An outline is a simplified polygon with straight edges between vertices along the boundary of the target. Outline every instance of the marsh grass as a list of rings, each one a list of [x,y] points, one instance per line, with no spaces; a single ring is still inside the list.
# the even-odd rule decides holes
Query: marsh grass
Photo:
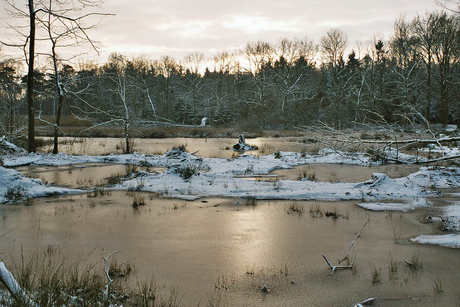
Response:
[[[255,275],[255,270],[254,266],[250,266],[246,265],[246,272],[244,272],[248,275]]]
[[[283,267],[279,270],[281,275],[283,275],[288,276],[289,274],[289,269],[287,263],[285,263]]]
[[[91,190],[88,190],[86,194],[88,198],[102,197],[103,196],[107,195],[111,195],[111,192],[105,189],[106,188],[99,187],[101,188],[95,188]]]
[[[136,209],[140,206],[142,206],[146,204],[145,199],[145,197],[139,194],[134,194],[133,198],[132,207]]]
[[[247,206],[251,206],[253,207],[257,205],[257,201],[255,197],[251,196],[247,196],[249,197],[246,197],[245,205]]]
[[[137,173],[139,169],[140,168],[136,165],[132,164],[126,164],[125,167],[126,174],[128,174],[128,175],[133,173]]]
[[[394,260],[391,253],[390,254],[388,269],[389,275],[389,280],[393,280],[397,271],[398,271],[399,263],[398,261]]]
[[[128,294],[124,294],[126,298],[127,296],[126,305],[131,306],[159,307],[175,307],[180,306],[183,296],[180,296],[180,291],[178,287],[171,287],[169,295],[165,296],[160,295],[159,290],[161,290],[161,286],[158,286],[153,276],[150,281],[144,282],[138,282],[136,288]]]
[[[126,262],[119,264],[118,263],[115,257],[114,259],[110,261],[109,268],[109,275],[113,278],[120,277],[124,277],[128,275],[133,271],[133,267],[130,262]]]
[[[371,265],[371,278],[372,284],[379,283],[381,280],[382,279],[381,274],[381,269],[378,269],[374,266],[376,265]]]
[[[164,288],[157,285],[153,277],[148,281],[138,281],[136,285],[132,287],[126,276],[134,271],[129,261],[119,265],[116,261],[111,261],[109,268],[109,274],[114,280],[111,289],[111,294],[107,299],[104,294],[107,281],[102,262],[90,263],[88,260],[92,253],[78,257],[72,257],[63,256],[58,248],[49,245],[44,251],[31,254],[27,256],[23,254],[16,258],[11,257],[11,261],[8,268],[28,297],[39,307],[68,306],[149,306],[176,307],[181,305],[182,298],[178,287],[172,287],[169,294],[162,295]],[[16,301],[5,291],[0,297],[0,306],[22,307],[29,305],[23,301]],[[233,283],[234,279],[226,277],[220,281],[222,286]]]
[[[106,182],[110,185],[114,185],[122,183],[125,177],[126,176],[124,176],[120,174],[114,174],[116,175],[112,175],[105,178]]]
[[[186,208],[187,204],[185,201],[184,203],[180,204],[180,205],[176,203],[173,203],[172,208],[174,210],[176,210],[182,208]]]
[[[314,218],[321,217],[325,214],[324,213],[320,205],[319,204],[315,204],[315,205],[310,206],[309,213],[310,211],[310,216]]]
[[[395,243],[399,243],[401,238],[401,231],[398,233],[393,227],[393,240]]]
[[[439,294],[443,293],[443,287],[442,282],[438,276],[437,277],[433,279],[433,289],[435,294]]]
[[[193,176],[198,174],[199,167],[197,165],[193,164],[189,163],[191,164],[183,165],[182,165],[176,169],[176,172],[185,180],[187,180]]]
[[[227,290],[232,286],[234,285],[235,281],[235,275],[233,274],[227,275],[229,274],[223,274],[221,275],[219,274],[216,279],[212,280],[216,289],[223,290]]]
[[[410,268],[412,272],[420,270],[423,266],[423,262],[418,252],[416,252],[412,254],[411,259],[409,264],[409,268]],[[407,261],[406,262],[407,264]]]
[[[285,206],[285,211],[289,214],[298,214],[300,217],[305,211],[304,207],[302,204],[298,204],[296,201]]]
[[[172,147],[172,150],[175,150],[183,152],[187,152],[187,144],[183,144],[176,146]]]
[[[26,195],[24,189],[20,186],[18,186],[13,188],[9,187],[8,186],[5,196],[5,198],[12,202],[17,202],[21,201],[26,198]]]
[[[27,257],[22,253],[20,260],[12,259],[12,263],[11,270],[20,285],[26,292],[31,299],[39,306],[75,306],[80,304],[85,306],[98,305],[103,301],[102,288],[103,290],[105,281],[102,272],[98,271],[99,266],[95,264],[86,264],[83,258],[74,259],[67,257],[60,257],[59,252],[56,248],[48,248],[40,253],[34,253]],[[24,306],[24,302],[13,301],[4,296],[2,298],[4,306]],[[77,297],[76,301],[72,296]]]
[[[301,180],[306,178],[311,181],[316,181],[316,174],[314,171],[310,172],[309,171],[310,167],[302,167],[300,170],[298,178],[298,180]]]

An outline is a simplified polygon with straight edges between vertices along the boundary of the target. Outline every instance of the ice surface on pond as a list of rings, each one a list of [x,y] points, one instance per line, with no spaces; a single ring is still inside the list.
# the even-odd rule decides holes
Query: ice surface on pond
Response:
[[[412,201],[405,203],[396,203],[388,202],[389,203],[380,202],[360,203],[357,205],[368,210],[377,211],[401,211],[405,212],[415,210],[416,208],[429,206],[429,204],[426,200],[422,198],[423,199],[416,199]]]
[[[263,156],[243,155],[232,159],[198,157],[186,152],[168,152],[163,155],[154,155],[137,153],[124,155],[92,156],[30,154],[18,156],[3,156],[3,166],[10,167],[24,165],[39,165],[58,166],[91,163],[104,163],[131,164],[149,167],[163,167],[168,169],[162,173],[143,171],[110,188],[117,190],[135,189],[141,191],[160,193],[173,198],[194,199],[207,196],[226,197],[252,197],[258,199],[325,200],[362,200],[359,206],[371,210],[386,210],[409,211],[419,207],[430,206],[425,197],[435,197],[439,194],[433,188],[451,188],[460,187],[460,169],[456,167],[423,167],[418,171],[404,177],[393,179],[382,173],[373,173],[370,179],[356,183],[346,183],[316,182],[308,179],[298,180],[277,180],[272,182],[253,180],[245,180],[245,176],[267,175],[276,169],[289,169],[296,166],[318,163],[330,163],[356,165],[373,165],[372,161],[364,154],[349,155],[345,153],[324,149],[314,156],[291,152],[284,152]],[[39,179],[30,179],[14,169],[0,167],[0,202],[18,201],[11,195],[24,198],[71,193],[83,193],[83,190],[71,189],[46,185]],[[454,230],[459,230],[460,211],[458,203],[446,209],[445,215]],[[445,245],[444,240],[458,238],[455,234],[447,237],[417,237],[417,242],[430,243],[438,240],[440,245]],[[190,176],[183,176],[182,171],[191,171]],[[403,157],[409,161],[413,158]]]

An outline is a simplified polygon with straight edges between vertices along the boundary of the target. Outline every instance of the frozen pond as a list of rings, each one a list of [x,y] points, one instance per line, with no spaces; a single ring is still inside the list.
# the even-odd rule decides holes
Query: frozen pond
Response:
[[[111,192],[97,197],[83,195],[35,199],[33,206],[15,205],[0,205],[1,216],[0,233],[12,232],[1,238],[0,258],[6,259],[52,247],[62,256],[91,254],[90,260],[96,262],[113,251],[122,250],[115,258],[120,263],[128,261],[135,269],[128,277],[133,282],[148,279],[153,275],[166,293],[172,287],[178,287],[185,306],[196,306],[199,302],[218,301],[225,306],[350,306],[369,297],[379,297],[379,306],[448,306],[457,299],[460,278],[457,270],[445,264],[458,262],[459,250],[408,243],[408,239],[421,233],[433,232],[432,225],[419,223],[419,217],[424,211],[406,213],[369,212],[356,206],[354,202],[295,202],[296,206],[305,210],[302,214],[290,210],[293,201],[260,201],[248,206],[245,200],[212,198],[190,201],[157,198],[153,193]],[[370,222],[350,252],[357,257],[355,270],[338,271],[332,276],[321,254],[325,254],[332,261],[344,256],[346,249],[369,217]],[[411,258],[416,252],[423,261],[424,268],[415,274],[404,264],[404,260]],[[439,296],[425,295],[420,293],[433,293],[432,280],[441,275],[445,293]],[[390,256],[399,263],[399,270],[389,279],[388,271]],[[376,285],[371,282],[371,266],[381,271],[382,281]],[[146,204],[136,208],[132,207],[133,197],[143,197]],[[325,211],[336,211],[338,218],[326,217]],[[270,289],[269,294],[259,290],[263,283]]]
[[[54,251],[57,257],[83,256],[93,263],[101,263],[101,259],[114,251],[122,251],[112,258],[119,263],[129,263],[134,270],[123,278],[134,285],[154,277],[166,297],[171,288],[178,290],[184,306],[351,306],[370,297],[377,297],[379,306],[452,306],[458,301],[460,277],[457,268],[459,249],[417,244],[409,240],[423,234],[445,234],[442,228],[446,223],[439,218],[447,207],[458,204],[458,168],[422,168],[413,165],[361,166],[352,157],[344,160],[333,152],[315,155],[298,154],[308,149],[296,138],[273,138],[247,139],[248,143],[259,146],[259,150],[239,157],[228,148],[236,141],[232,139],[176,139],[142,139],[138,150],[156,155],[70,156],[62,155],[14,157],[6,161],[10,166],[32,164],[15,168],[28,176],[56,186],[83,189],[79,191],[44,186],[39,182],[24,178],[11,169],[2,168],[5,187],[11,181],[24,186],[34,193],[77,193],[73,195],[36,198],[21,204],[0,204],[0,258],[8,264],[22,256],[30,256],[41,251]],[[353,246],[350,254],[358,256],[353,270],[337,271],[332,275],[322,256],[326,255],[334,264],[343,257],[350,243],[368,220],[362,234]],[[68,147],[70,153],[77,149],[81,153],[99,153],[108,148],[116,148],[117,139],[91,139]],[[204,157],[226,157],[231,159],[208,159],[176,151],[160,156],[165,151],[186,143],[188,152],[198,151]],[[416,257],[423,261],[423,269],[414,271],[404,262]],[[433,280],[442,279],[443,295],[434,295]],[[179,170],[196,165],[198,172],[186,177]],[[390,274],[388,265],[396,262],[398,269]],[[377,271],[380,281],[374,284],[371,277]],[[397,211],[401,205],[408,206],[408,212]],[[267,155],[278,150],[284,150],[283,155]],[[445,197],[436,193],[441,187]],[[319,199],[331,201],[309,201],[305,199]],[[261,291],[264,284],[269,292]],[[277,179],[273,182],[265,182],[270,178]]]

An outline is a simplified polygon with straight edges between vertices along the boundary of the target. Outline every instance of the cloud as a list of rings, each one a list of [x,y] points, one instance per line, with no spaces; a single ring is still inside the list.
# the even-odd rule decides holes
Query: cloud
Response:
[[[102,60],[111,52],[118,52],[131,56],[145,54],[153,59],[166,55],[180,59],[189,52],[201,52],[208,56],[212,56],[212,52],[229,51],[236,47],[243,46],[249,41],[262,40],[274,44],[283,37],[294,38],[310,37],[317,42],[331,28],[338,28],[347,33],[350,45],[358,41],[369,40],[376,33],[383,33],[388,39],[394,22],[400,15],[405,14],[407,18],[411,18],[418,12],[436,9],[434,0],[351,0],[347,1],[337,0],[231,0],[171,0],[167,1],[151,0],[112,0],[104,2],[103,11],[116,14],[109,23],[90,33],[93,38],[104,43],[105,49]]]

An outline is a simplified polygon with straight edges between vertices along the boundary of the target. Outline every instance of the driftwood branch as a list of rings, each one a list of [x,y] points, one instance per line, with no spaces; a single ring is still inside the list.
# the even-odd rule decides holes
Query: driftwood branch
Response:
[[[19,283],[15,280],[14,276],[8,271],[4,262],[0,262],[0,280],[5,286],[13,298],[15,300],[19,303],[28,306],[37,306],[33,302],[27,295],[24,290],[20,287]]]
[[[109,263],[108,261],[110,257],[122,251],[119,251],[121,250],[113,252],[105,258],[103,258],[104,260],[104,265],[105,263],[104,269],[106,274],[107,280],[108,278],[108,283],[105,288],[105,293],[106,299],[108,299],[110,294],[110,286],[113,281],[113,279],[111,279],[109,272]]]
[[[368,223],[369,223],[370,219],[368,219],[356,236],[354,240],[351,243],[347,250],[345,255],[343,259],[339,260],[339,264],[347,259],[348,259],[348,255],[352,247],[356,241],[360,236],[363,230]]]
[[[353,267],[354,262],[356,258],[356,254],[355,256],[350,264],[350,265],[345,266],[337,265],[336,266],[332,265],[325,255],[323,253],[322,255],[323,257],[332,271],[331,274],[332,274],[338,269],[352,269]]]
[[[355,307],[363,307],[363,305],[370,305],[374,303],[375,299],[373,298],[369,298],[361,302],[356,304],[356,305],[353,306]]]
[[[349,265],[340,265],[341,263],[342,262],[349,259],[348,256],[351,249],[354,244],[361,234],[366,225],[369,223],[370,219],[368,219],[349,246],[343,259],[339,259],[338,261],[339,265],[332,265],[331,263],[323,253],[322,256],[325,260],[328,265],[331,269],[332,270],[331,274],[332,274],[338,269],[353,269],[353,266],[356,258],[356,254],[353,259]]]

